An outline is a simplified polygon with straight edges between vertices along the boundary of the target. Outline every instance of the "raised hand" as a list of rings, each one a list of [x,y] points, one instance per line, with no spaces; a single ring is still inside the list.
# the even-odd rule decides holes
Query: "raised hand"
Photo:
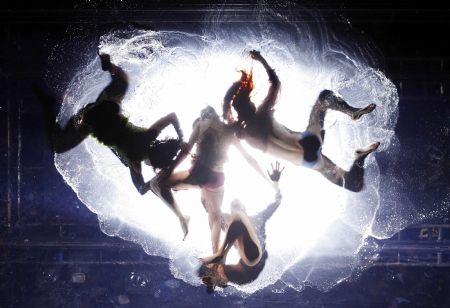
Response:
[[[260,53],[260,51],[252,50],[249,52],[251,57],[252,57],[252,59],[258,60],[262,59],[262,57]]]
[[[285,168],[284,166],[281,170],[279,161],[276,161],[275,164],[275,168],[272,162],[271,165],[272,170],[270,173],[268,169],[267,171],[268,175],[273,182],[278,182],[281,176],[281,174]]]
[[[106,71],[110,69],[111,65],[111,59],[109,54],[101,53],[101,55],[98,51],[99,58],[100,56],[102,70]]]

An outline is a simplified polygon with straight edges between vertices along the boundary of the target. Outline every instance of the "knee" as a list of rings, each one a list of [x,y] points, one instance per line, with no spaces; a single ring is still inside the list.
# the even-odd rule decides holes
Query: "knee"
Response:
[[[359,192],[363,189],[364,185],[363,181],[352,181],[349,179],[345,179],[344,182],[344,188],[350,191],[355,192]]]
[[[355,192],[356,192],[356,193],[361,191],[363,187],[362,183],[361,185],[345,185],[345,188],[350,191]]]
[[[219,224],[220,226],[221,220],[221,213],[217,211],[208,211],[208,218],[211,226],[212,225]]]
[[[150,188],[147,188],[145,184],[143,185],[141,185],[138,189],[138,191],[140,195],[144,195],[149,189]]]
[[[326,90],[322,90],[319,95],[318,99],[321,101],[325,100],[329,97],[334,95],[334,92],[330,90],[324,89]]]

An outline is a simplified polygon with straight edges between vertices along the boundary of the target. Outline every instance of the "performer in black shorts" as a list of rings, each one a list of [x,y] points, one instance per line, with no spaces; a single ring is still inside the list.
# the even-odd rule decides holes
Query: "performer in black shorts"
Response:
[[[376,108],[375,104],[370,104],[363,108],[354,108],[330,90],[325,90],[321,92],[312,109],[307,130],[303,132],[292,131],[276,121],[273,116],[275,106],[281,84],[277,75],[260,53],[252,50],[250,54],[253,59],[261,63],[266,70],[271,84],[268,93],[263,101],[258,107],[250,100],[253,84],[252,73],[242,72],[241,79],[233,84],[226,93],[223,106],[223,116],[227,123],[237,127],[237,136],[245,140],[252,146],[275,157],[289,161],[296,165],[301,165],[318,171],[330,181],[351,191],[357,192],[362,189],[364,181],[364,159],[379,146],[379,142],[373,143],[366,148],[355,151],[355,160],[349,171],[344,170],[336,165],[327,157],[321,151],[324,135],[323,127],[325,114],[328,109],[340,111],[348,115],[354,120],[358,120],[363,115],[371,112]],[[237,119],[232,115],[232,110],[236,111]]]

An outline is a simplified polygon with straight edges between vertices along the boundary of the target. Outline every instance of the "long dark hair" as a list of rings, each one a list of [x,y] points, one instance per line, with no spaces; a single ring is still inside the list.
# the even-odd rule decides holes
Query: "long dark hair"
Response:
[[[159,140],[155,140],[148,152],[148,158],[152,167],[156,170],[156,169],[160,169],[168,167],[172,165],[177,154],[181,148],[181,140],[177,139],[170,138],[170,139]]]

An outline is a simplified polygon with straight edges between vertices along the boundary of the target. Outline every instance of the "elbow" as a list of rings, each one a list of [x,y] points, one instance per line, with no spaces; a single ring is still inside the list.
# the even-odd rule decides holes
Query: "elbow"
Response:
[[[169,113],[166,117],[167,121],[169,121],[171,123],[177,123],[178,121],[178,120],[177,116],[175,112],[173,112]]]
[[[279,90],[280,86],[281,88],[281,83],[279,79],[278,78],[277,76],[276,79],[272,80],[271,81],[270,79],[271,83],[276,90]]]
[[[275,86],[279,86],[280,85],[280,81],[274,69],[270,69],[268,72],[269,77],[269,81]]]

